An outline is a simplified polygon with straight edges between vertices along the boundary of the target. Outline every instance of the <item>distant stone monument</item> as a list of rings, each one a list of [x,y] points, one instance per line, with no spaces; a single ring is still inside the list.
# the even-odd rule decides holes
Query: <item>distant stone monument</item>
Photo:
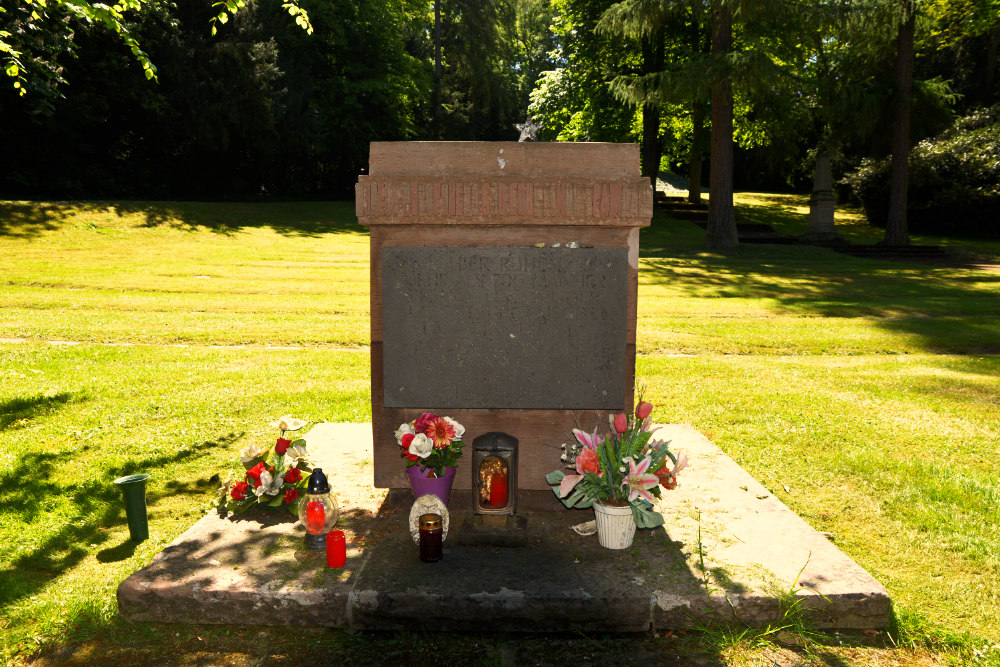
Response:
[[[371,269],[371,364],[375,486],[399,488],[407,487],[394,429],[428,411],[450,415],[465,426],[467,446],[479,435],[495,432],[510,434],[519,442],[517,478],[521,489],[548,490],[543,476],[559,464],[559,443],[568,441],[573,427],[593,428],[597,415],[629,409],[633,402],[639,228],[649,225],[652,212],[652,186],[639,175],[639,147],[631,144],[500,142],[404,142],[371,144],[369,173],[355,186],[358,221],[370,227]],[[472,456],[462,457],[455,483],[457,489],[470,488]]]
[[[823,243],[833,243],[842,242],[842,237],[834,231],[835,198],[832,185],[832,174],[829,154],[821,151],[817,156],[816,161],[813,192],[810,198],[809,226],[801,238],[805,241]]]

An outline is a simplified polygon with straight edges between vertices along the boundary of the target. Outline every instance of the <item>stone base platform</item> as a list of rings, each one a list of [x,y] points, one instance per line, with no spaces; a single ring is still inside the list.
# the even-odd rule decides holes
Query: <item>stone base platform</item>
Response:
[[[117,590],[120,613],[129,619],[165,622],[324,626],[360,630],[482,631],[561,632],[575,630],[631,632],[683,628],[718,619],[754,627],[779,622],[784,608],[796,599],[809,610],[813,627],[848,629],[883,628],[890,622],[890,600],[884,587],[822,535],[816,532],[695,429],[684,425],[664,425],[656,437],[670,440],[672,451],[687,450],[693,465],[681,474],[681,486],[660,500],[666,528],[639,532],[631,549],[616,551],[600,548],[596,536],[578,536],[570,527],[593,519],[592,511],[549,510],[548,491],[519,503],[519,515],[527,518],[527,546],[511,548],[465,545],[459,537],[465,518],[472,513],[468,494],[453,493],[449,536],[442,562],[423,563],[407,530],[409,504],[402,491],[391,492],[373,514],[341,497],[341,528],[348,534],[348,561],[343,569],[327,569],[323,552],[305,552],[302,529],[287,515],[260,513],[223,517],[213,511],[162,551],[151,564],[126,579]],[[371,429],[366,424],[319,424],[307,435],[310,451],[331,477],[334,488],[350,488],[349,475],[371,480]],[[369,486],[370,499],[380,493]]]

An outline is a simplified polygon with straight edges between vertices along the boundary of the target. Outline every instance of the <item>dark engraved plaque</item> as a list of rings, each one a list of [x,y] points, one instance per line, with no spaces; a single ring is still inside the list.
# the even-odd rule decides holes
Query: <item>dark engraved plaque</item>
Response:
[[[571,409],[621,409],[628,375],[626,345],[628,265],[626,248],[499,248],[387,247],[382,249],[384,405],[397,408]]]

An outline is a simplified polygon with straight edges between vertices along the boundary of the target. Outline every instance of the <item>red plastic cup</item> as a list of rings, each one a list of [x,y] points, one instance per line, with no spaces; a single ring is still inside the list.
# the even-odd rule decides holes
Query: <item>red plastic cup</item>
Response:
[[[328,566],[332,568],[338,568],[343,567],[346,563],[346,547],[345,536],[343,532],[338,530],[328,532],[326,539],[326,553]]]

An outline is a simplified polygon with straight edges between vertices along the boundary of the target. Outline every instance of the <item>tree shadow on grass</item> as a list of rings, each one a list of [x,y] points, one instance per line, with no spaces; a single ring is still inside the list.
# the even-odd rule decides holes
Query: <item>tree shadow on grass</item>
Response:
[[[11,469],[0,475],[0,506],[18,509],[18,518],[30,526],[25,532],[26,548],[20,550],[14,558],[0,567],[0,608],[36,593],[85,558],[92,548],[107,542],[110,528],[124,524],[124,505],[121,492],[112,482],[115,478],[143,471],[157,470],[209,455],[212,449],[229,446],[242,436],[231,433],[203,443],[198,448],[181,450],[170,454],[133,459],[117,466],[95,471],[96,477],[79,483],[64,483],[57,481],[60,466],[67,465],[67,452],[30,452],[20,457]],[[205,480],[193,487],[177,488],[147,488],[147,505],[154,506],[159,499],[184,493],[201,495],[211,480]],[[110,559],[129,549],[120,545],[100,552]],[[44,513],[59,522],[59,527],[46,532]],[[56,499],[61,503],[58,507],[45,499]],[[88,445],[71,453],[89,449]]]
[[[69,392],[61,392],[52,395],[40,394],[31,397],[15,398],[0,402],[0,431],[10,428],[17,428],[19,424],[26,423],[35,417],[51,413],[68,404],[82,401],[86,399],[86,395]]]
[[[122,218],[135,218],[146,228],[163,227],[187,231],[207,230],[224,235],[232,235],[249,228],[269,228],[283,235],[301,237],[317,237],[332,233],[366,235],[368,230],[357,222],[353,202],[272,202],[250,203],[210,202],[108,202],[0,202],[0,236],[30,238],[45,232],[55,231],[70,225],[100,231],[105,227],[99,220],[106,219],[108,227],[116,227]],[[87,222],[74,220],[81,213],[87,216]]]
[[[1000,354],[1000,274],[978,271],[848,257],[826,249],[807,246],[744,245],[729,254],[711,253],[691,244],[690,230],[676,231],[678,227],[691,225],[658,214],[640,249],[643,278],[649,283],[664,283],[701,298],[766,299],[782,310],[807,316],[871,319],[875,326],[906,337],[909,344],[916,344],[927,352],[951,354]],[[671,239],[683,239],[671,249]]]

